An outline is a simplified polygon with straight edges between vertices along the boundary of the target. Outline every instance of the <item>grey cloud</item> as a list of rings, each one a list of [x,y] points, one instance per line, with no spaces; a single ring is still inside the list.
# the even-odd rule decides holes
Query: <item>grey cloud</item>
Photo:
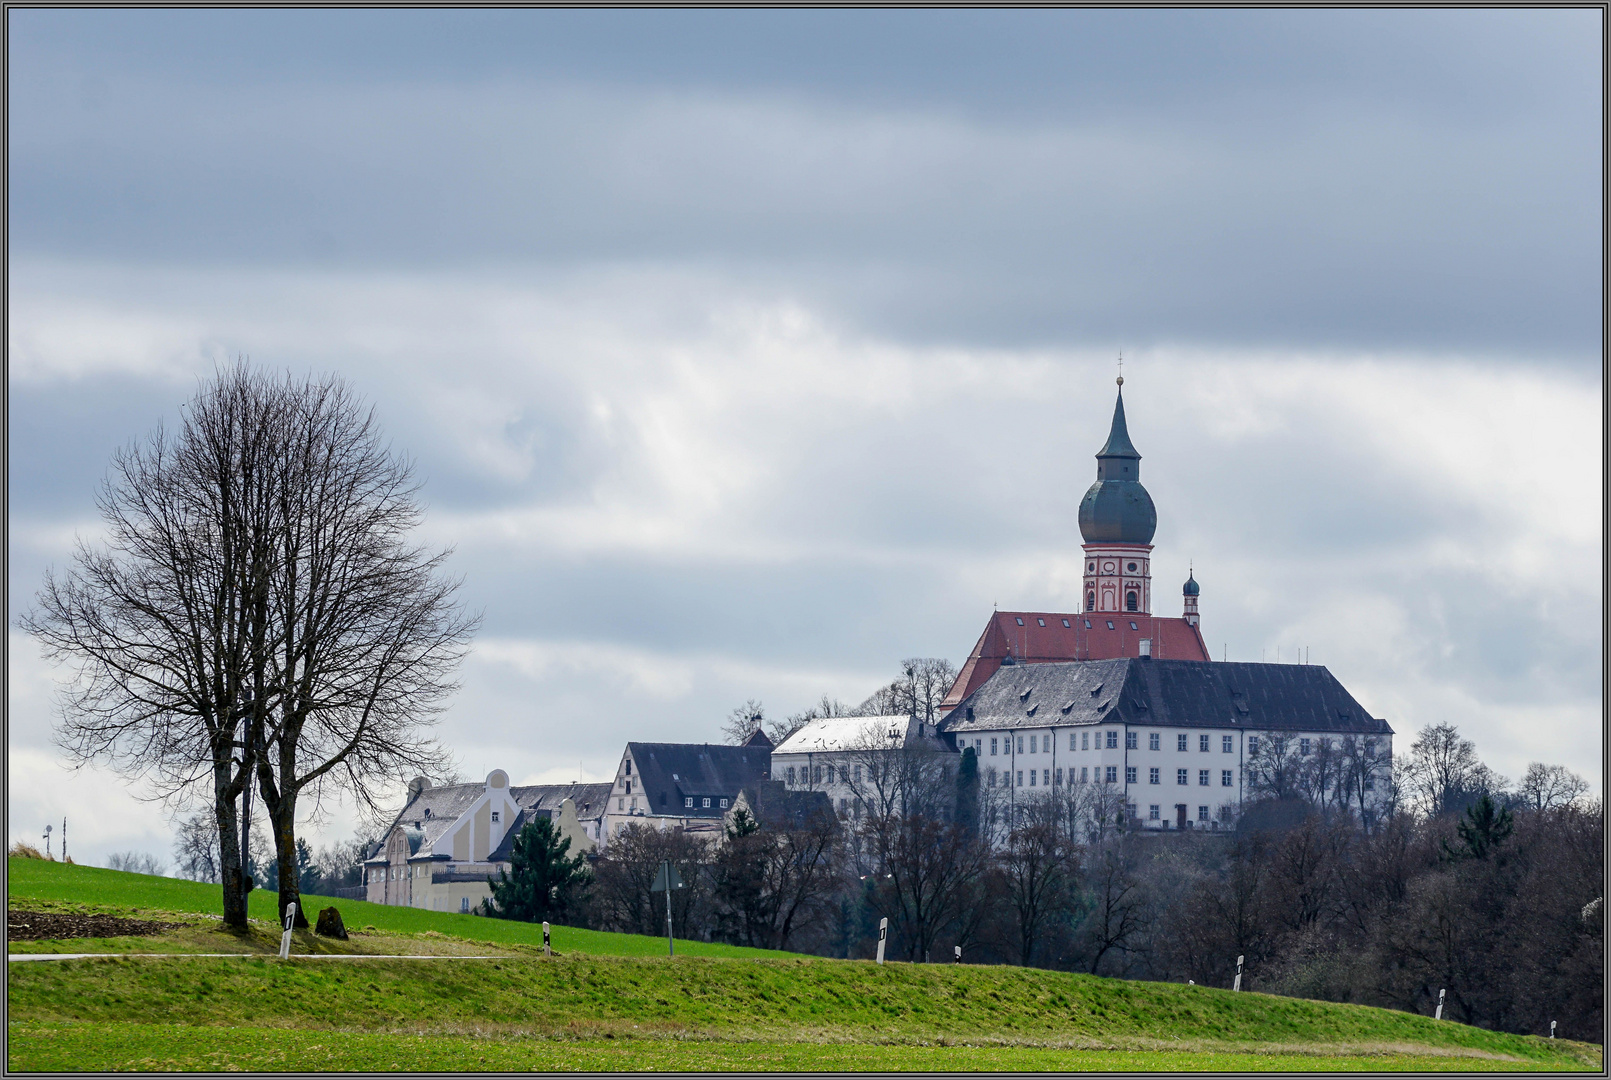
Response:
[[[986,116],[942,93],[846,99],[824,73],[799,92],[760,77],[625,79],[617,65],[488,65],[478,78],[219,80],[201,94],[153,57],[103,76],[123,81],[87,109],[72,65],[14,80],[11,129],[12,248],[16,252],[248,265],[414,268],[521,264],[559,269],[648,263],[693,268],[826,308],[858,328],[924,342],[1161,344],[1175,341],[1501,351],[1522,347],[1583,362],[1598,351],[1599,65],[1551,20],[1389,21],[1258,18],[1232,23],[1150,16],[1136,30],[1121,19],[1106,31],[1119,42],[1156,41],[1158,62],[1193,53],[1160,102],[1145,70],[1116,89],[1103,62],[1069,62],[1044,108],[1039,84],[1024,84]],[[1017,29],[990,35],[987,70],[1005,69],[1032,36]],[[768,21],[740,19],[711,39],[739,41]],[[610,54],[588,20],[569,21],[598,55]],[[61,34],[40,52],[71,53],[78,38]],[[1093,46],[1075,18],[1064,34]],[[626,33],[619,50],[648,48]]]

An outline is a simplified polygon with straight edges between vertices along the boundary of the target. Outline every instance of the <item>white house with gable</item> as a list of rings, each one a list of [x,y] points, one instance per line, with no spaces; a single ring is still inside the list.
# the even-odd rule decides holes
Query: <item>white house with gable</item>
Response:
[[[569,854],[592,852],[599,838],[610,785],[602,784],[511,786],[506,771],[494,769],[483,783],[434,786],[422,777],[409,783],[407,803],[365,864],[366,899],[372,902],[442,911],[470,912],[491,894],[488,879],[509,866],[513,842],[522,827],[539,817],[548,817],[571,842]]]

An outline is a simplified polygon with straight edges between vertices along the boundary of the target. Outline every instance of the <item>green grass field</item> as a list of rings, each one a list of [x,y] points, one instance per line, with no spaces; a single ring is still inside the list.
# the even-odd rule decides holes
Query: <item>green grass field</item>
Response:
[[[26,858],[8,858],[8,901],[13,908],[33,905],[42,910],[82,910],[156,918],[161,914],[204,917],[201,921],[218,922],[222,907],[220,886]],[[360,931],[360,943],[348,948],[301,930],[296,951],[383,952],[370,938],[376,933],[390,942],[414,937],[418,946],[404,951],[476,951],[430,947],[433,938],[491,946],[495,951],[541,951],[541,925],[309,895],[305,899],[311,915],[329,904],[337,906],[349,931]],[[553,948],[564,954],[624,956],[664,956],[668,948],[665,938],[608,933],[554,925],[551,935]],[[238,951],[220,934],[199,937],[189,933],[176,940],[141,938],[99,939],[95,949],[85,948],[86,939],[75,939],[52,946],[39,942],[15,943],[10,951],[152,951],[159,940],[163,951]],[[249,895],[249,914],[256,923],[253,945],[261,951],[278,951],[279,925],[276,893],[256,890]],[[793,954],[692,941],[676,942],[677,953],[701,957],[789,956]],[[374,927],[373,934],[363,934],[364,927]]]
[[[731,949],[671,959],[650,953],[662,940],[575,931],[553,960],[533,954],[531,928],[482,919],[342,902],[350,926],[367,919],[388,942],[473,951],[491,940],[510,953],[491,960],[278,960],[274,958],[119,958],[8,965],[9,1065],[12,1070],[684,1070],[1221,1070],[1599,1070],[1599,1046],[1501,1034],[1392,1011],[1171,984],[1135,982],[1005,967],[844,962]],[[11,859],[12,906],[79,905],[116,912],[194,911],[207,886]],[[17,944],[89,952],[82,941]]]

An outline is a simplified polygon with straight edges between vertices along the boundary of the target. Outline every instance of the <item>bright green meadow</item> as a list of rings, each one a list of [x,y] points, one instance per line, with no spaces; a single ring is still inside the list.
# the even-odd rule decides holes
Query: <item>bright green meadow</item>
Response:
[[[124,950],[257,953],[237,957],[116,958],[8,964],[9,1068],[14,1071],[102,1070],[447,1071],[541,1070],[1344,1071],[1599,1070],[1599,1046],[1497,1033],[1399,1012],[1173,984],[1137,982],[1008,967],[838,961],[690,943],[668,960],[663,939],[555,928],[556,958],[540,956],[540,928],[488,919],[339,901],[348,928],[376,927],[354,937],[353,951],[498,955],[479,960],[273,958],[273,895],[254,895],[253,914],[266,924],[241,938],[217,929],[218,889],[212,886],[11,858],[9,896],[14,909],[104,911],[188,924],[161,937],[14,943],[11,951],[90,952],[117,941]]]

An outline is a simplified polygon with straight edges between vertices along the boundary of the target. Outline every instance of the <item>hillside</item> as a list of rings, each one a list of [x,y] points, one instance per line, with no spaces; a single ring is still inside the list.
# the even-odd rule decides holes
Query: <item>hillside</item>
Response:
[[[78,960],[8,965],[9,1064],[12,1069],[99,1068],[645,1069],[649,1068],[888,1069],[1598,1069],[1599,1047],[1502,1034],[1392,1011],[1171,984],[1134,982],[1010,967],[889,964],[776,956],[654,956],[571,952],[546,960],[518,941],[519,956],[455,960],[195,958]],[[106,902],[65,898],[80,887],[99,896],[160,898],[170,912],[183,884],[84,868],[18,867],[13,860],[12,906]],[[471,934],[496,921],[418,912]],[[578,945],[621,936],[576,934]],[[364,904],[366,912],[410,914]]]
[[[222,907],[221,886],[26,858],[8,858],[8,904],[12,908],[91,910],[124,914],[192,916],[195,926],[218,922]],[[359,933],[350,947],[299,930],[298,952],[436,952],[442,939],[491,945],[498,951],[541,951],[541,926],[491,918],[308,895],[305,899],[311,914],[323,906],[336,905],[348,929]],[[555,925],[551,935],[554,948],[563,953],[608,956],[664,956],[667,948],[664,937],[609,933]],[[278,937],[277,894],[255,890],[249,897],[249,915],[254,921],[253,943],[238,946],[245,949],[277,950]],[[152,938],[105,939],[96,950],[85,949],[81,938],[57,945],[32,942],[13,944],[12,951],[157,951]],[[162,951],[238,951],[221,936],[190,934],[161,935]],[[677,953],[692,956],[788,956],[793,954],[694,941],[677,941]]]

